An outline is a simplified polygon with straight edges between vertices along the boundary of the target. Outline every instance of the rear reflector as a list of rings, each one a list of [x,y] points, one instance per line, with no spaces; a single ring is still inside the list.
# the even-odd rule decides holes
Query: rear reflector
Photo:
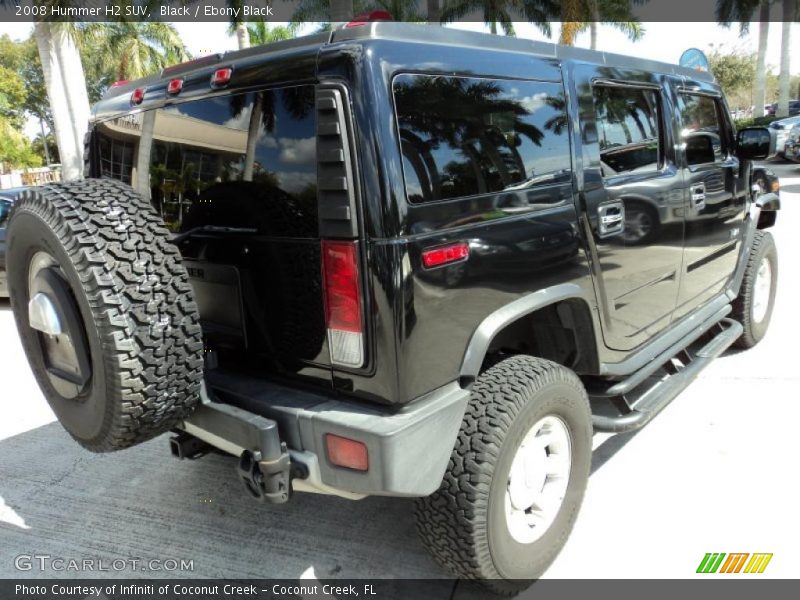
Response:
[[[427,268],[431,268],[467,259],[469,255],[469,245],[465,242],[460,242],[455,244],[434,248],[423,251],[422,256],[423,265]]]
[[[141,104],[144,98],[145,92],[144,88],[135,88],[131,95],[131,104],[137,105]]]
[[[217,69],[212,76],[211,81],[211,85],[214,87],[220,87],[225,85],[229,83],[232,75],[232,68],[228,67],[226,68]]]
[[[363,363],[363,323],[361,311],[361,302],[360,279],[358,263],[358,249],[355,242],[323,240],[321,244],[325,314],[331,357],[332,362],[351,367],[360,367]]]
[[[332,434],[325,434],[327,456],[330,462],[334,465],[360,471],[367,471],[369,467],[368,449],[364,443]]]
[[[183,79],[173,79],[168,82],[167,88],[167,93],[170,95],[177,95],[182,89],[183,83]]]

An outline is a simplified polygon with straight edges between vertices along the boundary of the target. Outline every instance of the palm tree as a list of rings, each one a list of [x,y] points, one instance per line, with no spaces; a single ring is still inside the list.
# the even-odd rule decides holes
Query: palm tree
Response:
[[[272,27],[267,23],[263,21],[255,21],[251,22],[243,23],[247,32],[247,37],[250,45],[255,46],[262,45],[295,37],[300,27],[300,23],[292,22],[285,26],[276,26]],[[229,33],[238,32],[239,24],[230,23]]]
[[[34,31],[53,119],[54,131],[61,161],[61,177],[67,181],[81,178],[83,171],[83,140],[87,129],[90,110],[83,69],[77,47],[73,37],[73,28],[67,23],[50,23],[37,20],[34,24]]]
[[[537,26],[543,33],[549,37],[551,33],[550,20],[553,16],[559,14],[559,0],[446,0],[441,12],[441,22],[446,23],[454,22],[474,12],[482,12],[484,22],[490,26],[491,33],[496,34],[498,30],[498,23],[506,35],[515,35],[513,24],[515,17],[521,17]]]
[[[782,117],[788,116],[789,109],[790,89],[790,79],[791,75],[790,68],[791,29],[793,22],[797,19],[800,6],[800,0],[783,0],[782,5],[782,30],[781,57],[779,79],[779,92],[778,105],[775,116]]]
[[[644,0],[564,0],[561,4],[561,17],[562,25],[559,43],[572,46],[578,34],[589,28],[592,49],[597,49],[597,30],[599,22],[610,25],[625,33],[633,41],[640,40],[644,33],[641,23],[632,16],[632,3],[642,4]]]
[[[746,34],[749,29],[749,25],[757,8],[759,22],[758,45],[754,91],[754,116],[762,117],[766,101],[766,55],[770,21],[770,15],[772,0],[720,0],[717,5],[716,16],[719,23],[724,26],[728,26],[733,22],[739,22],[741,35]]]
[[[77,38],[80,45],[93,55],[93,64],[100,65],[106,75],[118,80],[138,79],[158,71],[172,64],[185,61],[191,58],[176,29],[170,24],[163,22],[124,22],[90,23],[79,26]]]

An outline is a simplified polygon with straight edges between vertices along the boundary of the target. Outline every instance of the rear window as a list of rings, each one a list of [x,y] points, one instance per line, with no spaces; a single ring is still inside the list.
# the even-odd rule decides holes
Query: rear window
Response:
[[[559,202],[564,198],[558,189],[543,195],[540,188],[571,181],[568,123],[562,86],[558,83],[404,74],[394,78],[393,89],[403,162],[404,177],[407,196],[410,202],[419,203],[491,193],[522,191],[534,188],[541,191],[535,195],[536,202]]]
[[[228,213],[226,220],[238,211],[244,221],[258,207],[260,215],[265,204],[284,206],[283,222],[294,213],[293,228],[301,222],[316,227],[316,144],[314,100],[314,86],[306,85],[192,101],[146,112],[133,114],[101,123],[97,127],[99,162],[102,176],[120,179],[142,191],[147,187],[151,201],[172,230],[182,229],[188,215],[202,203],[207,214],[211,203]],[[218,216],[206,215],[206,219],[215,220]],[[294,231],[298,235],[314,232]]]

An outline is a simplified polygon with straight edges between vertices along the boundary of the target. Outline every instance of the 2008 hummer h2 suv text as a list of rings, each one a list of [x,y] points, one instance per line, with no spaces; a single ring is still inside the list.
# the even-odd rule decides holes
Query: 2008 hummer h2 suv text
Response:
[[[643,426],[729,345],[752,347],[766,334],[777,284],[777,254],[767,227],[775,223],[778,195],[752,196],[750,162],[775,152],[768,129],[734,130],[720,89],[709,74],[641,59],[434,27],[372,22],[171,67],[151,78],[114,86],[93,111],[83,181],[32,188],[16,202],[9,224],[8,265],[13,308],[27,356],[42,390],[64,427],[84,447],[97,453],[125,448],[171,430],[173,453],[189,459],[215,448],[238,457],[238,474],[255,498],[284,503],[297,489],[357,498],[375,494],[417,498],[418,530],[431,554],[457,576],[479,579],[497,592],[515,592],[545,570],[564,543],[578,514],[589,472],[593,431],[625,432]]]

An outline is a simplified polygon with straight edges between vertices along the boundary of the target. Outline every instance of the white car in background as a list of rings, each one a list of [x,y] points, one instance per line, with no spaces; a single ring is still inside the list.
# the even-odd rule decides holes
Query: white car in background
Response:
[[[790,129],[786,135],[784,142],[783,156],[787,159],[800,164],[800,122],[798,122]]]
[[[777,137],[776,142],[776,150],[779,156],[786,158],[785,151],[785,144],[790,131],[796,125],[800,123],[800,115],[797,115],[774,121],[769,124],[769,128],[776,130]]]

